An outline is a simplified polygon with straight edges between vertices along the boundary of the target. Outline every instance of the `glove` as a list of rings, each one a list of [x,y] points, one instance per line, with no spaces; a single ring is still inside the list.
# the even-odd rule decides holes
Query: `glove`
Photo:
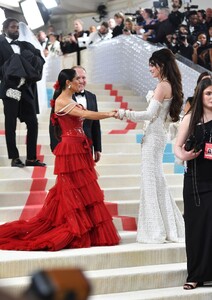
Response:
[[[118,111],[118,115],[120,119],[121,119],[125,118],[135,122],[137,122],[145,120],[151,120],[156,116],[157,116],[159,112],[162,105],[161,103],[153,98],[150,102],[149,106],[148,106],[146,111],[134,111],[119,109]]]

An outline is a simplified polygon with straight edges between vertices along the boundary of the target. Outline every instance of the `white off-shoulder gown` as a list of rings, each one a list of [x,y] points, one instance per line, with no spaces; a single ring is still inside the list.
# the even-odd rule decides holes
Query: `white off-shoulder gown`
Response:
[[[133,111],[126,111],[126,118],[136,122],[145,120],[149,120],[141,145],[141,196],[138,217],[137,242],[144,243],[160,243],[169,242],[184,242],[184,222],[183,217],[174,200],[170,193],[163,171],[163,163],[162,165],[164,151],[167,141],[167,132],[165,124],[172,99],[166,99],[161,103],[153,98],[154,94],[153,91],[148,91],[147,98],[149,105],[146,111],[137,112]]]

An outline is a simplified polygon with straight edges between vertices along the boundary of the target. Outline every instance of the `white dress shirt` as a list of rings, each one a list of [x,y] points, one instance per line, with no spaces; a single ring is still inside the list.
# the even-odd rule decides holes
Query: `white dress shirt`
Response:
[[[11,43],[12,50],[13,48],[14,53],[20,54],[20,47],[18,45],[12,44]],[[7,37],[5,37],[9,44],[13,41],[11,38]],[[16,39],[15,41],[17,41]]]
[[[78,95],[76,96],[75,96],[77,103],[81,104],[86,110],[87,108],[87,104],[86,97],[84,96]],[[82,92],[84,92],[83,90]]]

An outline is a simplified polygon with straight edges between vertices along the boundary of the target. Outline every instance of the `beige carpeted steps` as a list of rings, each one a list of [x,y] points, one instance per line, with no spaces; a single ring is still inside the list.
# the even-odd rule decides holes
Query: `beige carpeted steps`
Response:
[[[138,175],[109,175],[101,176],[101,174],[98,180],[98,181],[100,185],[103,189],[110,188],[131,187],[139,186],[140,182],[140,175],[136,174]],[[26,189],[31,186],[32,180],[37,181],[41,180],[39,179],[41,178],[30,179],[32,178],[24,178],[10,177],[12,178],[5,179],[1,179],[0,184],[0,190],[5,191],[12,191],[10,190],[14,189],[17,191],[21,191]],[[182,188],[182,178],[181,174],[167,174],[166,177],[167,181],[170,186],[173,185],[177,188],[178,184]],[[47,179],[48,181],[47,185],[51,187],[54,183],[55,179],[55,175],[53,175]]]
[[[113,119],[101,121],[103,149],[101,161],[96,165],[96,169],[99,174],[99,183],[105,193],[105,202],[113,217],[114,223],[119,232],[121,239],[120,245],[111,247],[96,247],[81,249],[62,250],[57,252],[42,252],[0,251],[0,287],[16,296],[20,294],[28,286],[31,274],[36,270],[63,267],[80,267],[92,285],[92,293],[88,300],[131,300],[176,299],[207,300],[212,299],[212,288],[201,288],[190,291],[183,291],[182,286],[186,277],[186,259],[184,243],[148,244],[142,244],[136,243],[136,228],[140,194],[140,135],[143,131],[143,123],[133,124],[134,129],[130,128],[128,123]],[[51,152],[49,146],[48,124],[50,108],[45,108],[39,117],[39,133],[38,144],[40,157],[47,163],[47,167],[41,174],[31,167],[20,169],[10,167],[10,162],[7,158],[3,128],[3,119],[2,104],[0,103],[0,203],[0,223],[16,219],[20,216],[23,207],[30,197],[32,205],[28,209],[35,209],[44,199],[49,189],[54,183],[55,177],[53,173],[54,156]],[[87,88],[96,93],[100,111],[123,107],[143,109],[147,106],[143,98],[139,97],[122,85],[111,86],[107,84],[107,91],[104,84],[93,85],[89,84]],[[183,213],[182,188],[183,177],[182,173],[176,173],[175,165],[170,159],[172,150],[168,150],[163,165],[164,172],[172,194],[179,208]],[[18,123],[17,140],[22,158],[25,159],[25,125]],[[52,82],[47,85],[52,88]]]
[[[170,280],[170,286],[176,286],[182,283],[185,271],[185,263],[180,263],[185,260],[184,244],[177,244],[147,245],[134,243],[110,247],[95,247],[87,249],[80,249],[64,250],[57,252],[25,252],[3,251],[0,259],[1,265],[0,278],[0,287],[10,284],[10,292],[21,292],[28,282],[18,277],[24,277],[30,274],[35,270],[39,268],[74,267],[79,267],[85,271],[88,278],[91,280],[93,288],[93,294],[112,293],[124,291],[131,291],[135,290],[162,287],[166,284],[166,276],[171,276],[174,278]],[[150,281],[151,276],[156,276],[159,272],[158,280]]]
[[[211,287],[206,287],[189,291],[186,291],[181,288],[183,287],[174,287],[172,288],[166,288],[154,289],[135,291],[122,293],[108,294],[104,294],[90,297],[89,300],[131,300],[129,299],[138,300],[162,300],[160,299],[167,300],[171,300],[169,299],[176,300],[178,299],[183,300],[211,300]]]

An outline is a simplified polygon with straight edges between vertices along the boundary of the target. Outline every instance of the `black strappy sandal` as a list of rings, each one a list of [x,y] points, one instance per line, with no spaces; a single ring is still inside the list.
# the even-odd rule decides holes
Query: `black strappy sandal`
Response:
[[[183,285],[183,289],[187,290],[191,290],[196,288],[199,287],[203,286],[203,282],[199,282],[195,283],[196,282],[192,283],[186,283]]]

